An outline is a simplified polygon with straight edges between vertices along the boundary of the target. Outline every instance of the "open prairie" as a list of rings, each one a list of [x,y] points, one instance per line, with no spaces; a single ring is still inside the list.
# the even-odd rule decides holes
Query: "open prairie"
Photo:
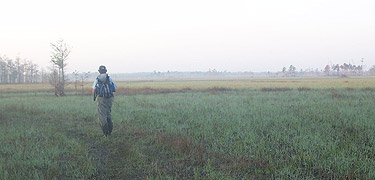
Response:
[[[55,97],[49,84],[11,85],[0,85],[0,179],[375,179],[375,89],[375,78],[366,78],[307,78],[191,80],[129,81],[118,82],[118,88],[112,110],[114,129],[112,136],[104,138],[98,123],[96,104],[90,94],[91,81],[76,90],[73,85],[68,86],[66,96]]]

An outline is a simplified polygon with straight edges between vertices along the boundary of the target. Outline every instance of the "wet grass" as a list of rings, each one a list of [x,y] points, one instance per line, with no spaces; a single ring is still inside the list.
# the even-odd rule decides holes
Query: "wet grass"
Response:
[[[0,111],[0,140],[1,144],[0,149],[0,179],[78,179],[88,179],[96,170],[96,166],[86,150],[86,146],[75,139],[71,139],[58,129],[61,124],[58,119],[52,119],[48,116],[43,116],[43,112],[37,111],[29,107],[19,106],[3,106]]]
[[[375,173],[371,170],[375,168],[374,152],[375,138],[374,105],[375,95],[372,88],[346,88],[314,89],[308,88],[281,90],[274,88],[267,90],[245,90],[217,87],[199,91],[191,87],[179,91],[158,92],[147,88],[141,93],[142,87],[135,93],[116,95],[113,107],[114,131],[110,138],[103,138],[96,116],[96,108],[91,96],[68,96],[64,97],[44,96],[2,96],[0,107],[0,130],[1,136],[0,157],[0,179],[277,179],[375,179]]]

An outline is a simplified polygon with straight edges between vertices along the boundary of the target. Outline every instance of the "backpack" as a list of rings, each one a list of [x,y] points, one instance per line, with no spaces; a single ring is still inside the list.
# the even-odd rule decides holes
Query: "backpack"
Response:
[[[106,80],[107,81],[103,82],[99,79],[99,75],[97,78],[97,83],[95,89],[95,94],[100,97],[104,97],[106,98],[113,97],[114,87],[113,83],[110,82],[108,74],[106,74]]]

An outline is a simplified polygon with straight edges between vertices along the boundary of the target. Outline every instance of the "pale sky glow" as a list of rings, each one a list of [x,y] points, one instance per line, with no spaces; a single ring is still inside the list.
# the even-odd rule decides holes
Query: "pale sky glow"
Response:
[[[323,69],[326,64],[335,63],[354,63],[359,65],[363,57],[367,68],[375,64],[375,0],[259,0],[255,1],[235,0],[191,0],[187,1],[171,0],[94,1],[84,0],[47,1],[37,0],[1,0],[0,5],[0,54],[14,59],[17,55],[33,61],[43,67],[47,67],[50,59],[50,44],[62,38],[73,48],[70,56],[68,70],[88,71],[95,72],[101,63],[106,65],[110,72],[132,72],[171,71],[206,71],[211,68],[221,71],[277,71],[292,64],[298,69],[315,68]]]

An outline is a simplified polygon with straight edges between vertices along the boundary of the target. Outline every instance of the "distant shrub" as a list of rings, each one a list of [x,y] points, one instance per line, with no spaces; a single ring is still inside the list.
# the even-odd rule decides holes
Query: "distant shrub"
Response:
[[[289,88],[261,88],[261,91],[266,92],[271,92],[286,91],[290,91],[293,89]]]
[[[116,94],[126,95],[143,94],[155,94],[170,93],[179,92],[179,90],[178,89],[174,89],[158,88],[145,87],[137,88],[128,88],[120,87],[116,89]]]
[[[188,87],[180,89],[168,88],[153,88],[149,87],[133,88],[128,88],[120,87],[116,89],[116,94],[125,95],[144,94],[157,94],[170,93],[174,93],[183,92],[181,93],[188,92],[206,92],[215,93],[228,91],[232,91],[235,89],[220,87],[216,87],[204,89],[193,89]]]
[[[187,87],[185,88],[184,88],[180,91],[185,92],[193,91],[191,88]]]
[[[366,91],[375,91],[375,88],[366,87],[368,88],[364,88],[361,90]]]
[[[345,89],[348,91],[353,91],[355,89],[353,88],[349,88],[349,87]]]
[[[230,88],[218,87],[214,87],[212,88],[208,88],[207,91],[210,92],[220,92],[226,91],[230,91],[234,90]]]
[[[297,89],[299,90],[297,91],[309,91],[313,89],[305,87],[301,87]]]

